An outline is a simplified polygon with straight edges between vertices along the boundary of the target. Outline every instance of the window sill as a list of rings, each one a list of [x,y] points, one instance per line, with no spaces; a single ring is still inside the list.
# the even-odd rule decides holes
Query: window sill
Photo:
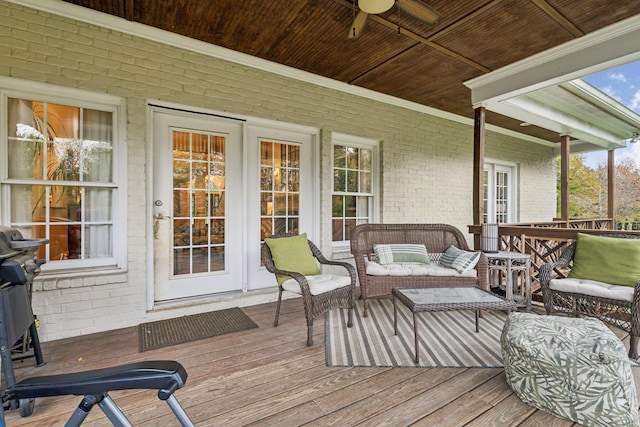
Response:
[[[116,267],[111,267],[97,268],[67,270],[60,270],[43,272],[33,280],[33,291],[48,291],[60,289],[79,288],[121,283],[126,283],[128,279],[127,271]]]

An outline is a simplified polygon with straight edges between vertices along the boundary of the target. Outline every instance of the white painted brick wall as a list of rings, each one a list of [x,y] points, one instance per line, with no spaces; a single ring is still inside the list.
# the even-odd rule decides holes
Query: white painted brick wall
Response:
[[[555,157],[548,155],[548,148],[540,145],[535,145],[500,134],[490,133],[492,143],[487,145],[485,151],[486,157],[514,163],[518,165],[519,179],[519,192],[517,196],[519,205],[518,211],[520,215],[516,222],[549,221],[556,215],[556,168]]]
[[[36,282],[33,303],[42,324],[41,339],[45,341],[134,325],[148,320],[184,314],[191,309],[146,313],[148,205],[147,183],[146,99],[157,99],[198,107],[315,127],[321,130],[321,169],[318,176],[321,193],[321,248],[331,248],[331,131],[381,140],[381,220],[388,222],[446,222],[456,225],[466,233],[466,226],[472,222],[471,188],[473,149],[472,128],[465,125],[231,63],[9,3],[0,0],[0,75],[72,87],[120,96],[127,100],[128,194],[128,271],[80,277],[41,278]],[[523,186],[520,197],[523,220],[550,220],[555,213],[555,188],[551,148],[533,146],[501,135],[489,133],[487,137],[487,156],[520,163]]]

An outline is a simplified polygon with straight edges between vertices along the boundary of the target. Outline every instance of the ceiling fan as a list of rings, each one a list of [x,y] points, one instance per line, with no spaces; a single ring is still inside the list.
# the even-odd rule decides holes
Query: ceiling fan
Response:
[[[355,17],[347,35],[348,39],[357,38],[364,28],[369,14],[377,14],[385,12],[390,9],[395,5],[401,11],[426,24],[435,24],[441,19],[441,15],[434,9],[425,3],[419,0],[357,0],[359,10]]]

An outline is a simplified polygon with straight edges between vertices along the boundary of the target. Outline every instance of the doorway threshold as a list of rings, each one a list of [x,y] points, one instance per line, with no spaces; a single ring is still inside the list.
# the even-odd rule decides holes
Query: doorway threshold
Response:
[[[165,318],[169,312],[171,316],[196,314],[208,311],[222,310],[228,308],[249,306],[273,302],[277,301],[278,290],[275,288],[243,292],[239,291],[213,294],[156,302],[151,310],[147,311],[147,316],[148,320],[153,320]],[[293,297],[298,296],[287,292],[288,296]]]

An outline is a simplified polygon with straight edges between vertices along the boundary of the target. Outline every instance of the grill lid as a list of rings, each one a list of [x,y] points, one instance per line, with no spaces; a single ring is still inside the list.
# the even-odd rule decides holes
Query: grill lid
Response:
[[[14,256],[19,255],[25,251],[30,252],[35,252],[39,247],[49,243],[49,239],[24,239],[19,230],[4,226],[0,226],[0,260],[9,258]]]
[[[39,247],[48,243],[48,239],[24,239],[22,235],[18,230],[4,226],[0,226],[0,286],[4,287],[7,283],[11,285],[23,285],[32,282],[33,278],[40,273],[40,265],[45,261],[36,259],[35,250]]]

